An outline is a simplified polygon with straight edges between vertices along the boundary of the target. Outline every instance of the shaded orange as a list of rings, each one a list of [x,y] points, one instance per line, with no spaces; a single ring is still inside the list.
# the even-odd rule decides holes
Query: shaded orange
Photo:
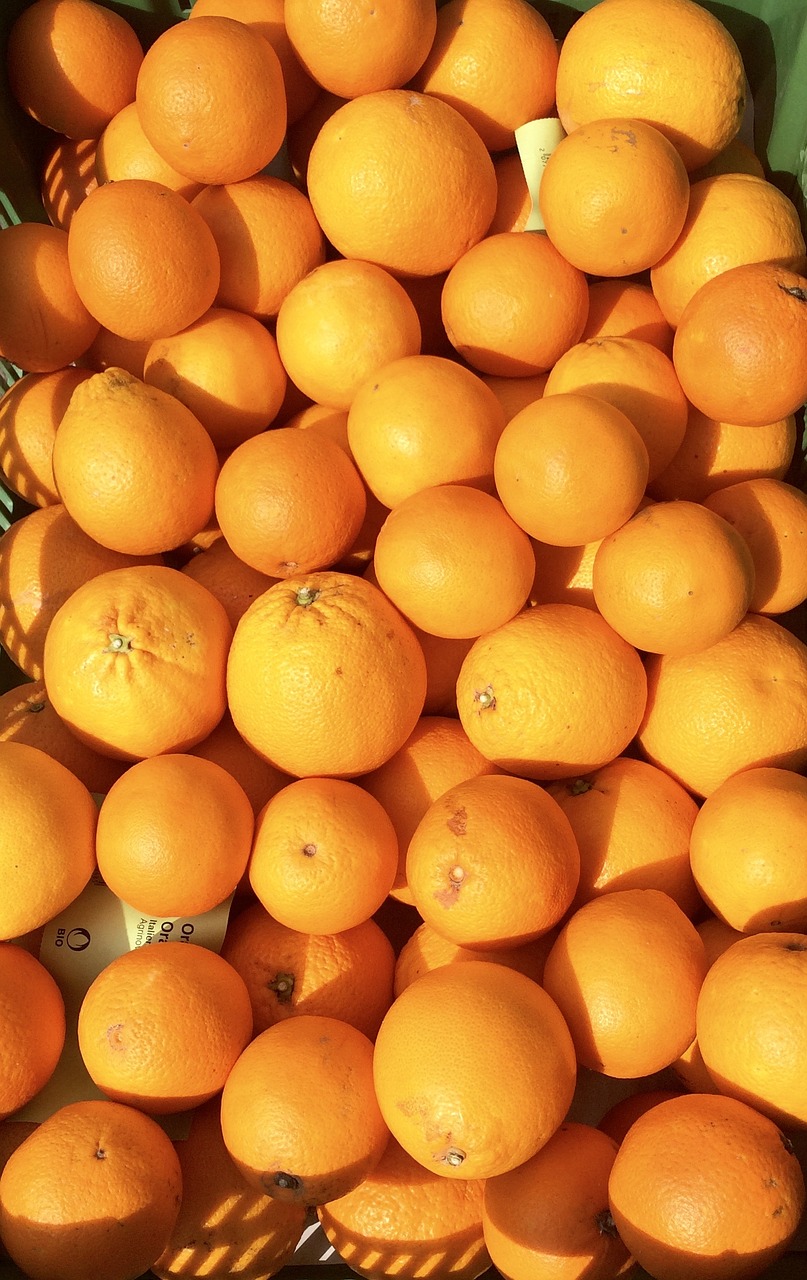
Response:
[[[37,748],[69,769],[90,792],[103,795],[120,775],[125,767],[124,762],[114,760],[95,751],[77,739],[54,710],[42,680],[27,682],[0,694],[0,742],[20,743]]]
[[[206,587],[223,605],[233,629],[254,600],[278,580],[260,572],[237,557],[223,537],[218,539],[209,547],[196,553],[180,570]]]
[[[597,1127],[620,1145],[634,1122],[649,1109],[668,1099],[679,1095],[680,1090],[662,1089],[642,1089],[623,1098],[612,1106],[602,1117]]]
[[[123,368],[135,377],[142,379],[146,354],[151,344],[150,339],[126,339],[101,325],[96,337],[87,349],[79,362],[80,367],[99,372],[111,367]]]
[[[792,461],[796,446],[796,424],[794,415],[757,427],[740,426],[711,419],[690,405],[688,411],[687,426],[682,443],[668,466],[648,484],[648,491],[656,499],[681,499],[703,502],[711,493],[744,480],[765,476],[782,480]]]
[[[755,584],[749,607],[753,612],[768,615],[784,613],[801,605],[807,597],[807,495],[796,487],[776,478],[752,478],[721,489],[704,499],[704,506],[728,521],[749,547],[755,570]]]
[[[241,786],[249,798],[255,816],[275,793],[291,780],[290,776],[276,769],[252,750],[236,730],[229,712],[225,714],[207,737],[188,749],[189,753],[212,761],[227,770]]]
[[[110,120],[97,142],[95,169],[98,184],[125,179],[143,179],[157,182],[190,200],[203,188],[201,183],[190,180],[171,166],[154,148],[144,133],[140,122],[137,104],[132,100]]]
[[[44,163],[41,179],[41,197],[44,210],[51,224],[64,230],[68,229],[76,208],[97,185],[95,165],[97,144],[95,139],[72,139],[64,138],[51,150]]]
[[[481,380],[494,392],[504,411],[507,423],[518,411],[542,397],[550,371],[546,372],[522,378],[502,376],[491,374],[480,374]]]
[[[76,287],[68,260],[68,232],[57,227],[35,222],[24,222],[0,228],[0,274],[3,279],[3,307],[0,319],[0,355],[26,372],[51,372],[60,370],[82,356],[98,332],[98,321],[90,312]]]
[[[649,285],[617,278],[593,281],[589,285],[589,315],[580,341],[603,337],[626,337],[638,339],[654,346],[671,358],[674,334],[664,317]]]
[[[17,1111],[34,1098],[51,1078],[62,1052],[65,1036],[65,1014],[62,994],[52,975],[39,960],[21,947],[8,942],[0,942],[0,1003],[3,1032],[0,1048],[2,1071],[0,1078],[0,1121]]]
[[[540,984],[542,978],[545,960],[557,934],[557,928],[551,929],[536,939],[513,947],[475,948],[463,947],[448,939],[424,922],[418,926],[401,948],[395,966],[394,988],[396,997],[408,986],[426,973],[448,964],[486,961],[503,965],[516,970]]]
[[[0,470],[8,487],[31,504],[43,507],[60,502],[53,474],[52,455],[56,431],[76,387],[91,375],[88,371],[69,366],[49,373],[25,375],[12,384],[0,399]]]

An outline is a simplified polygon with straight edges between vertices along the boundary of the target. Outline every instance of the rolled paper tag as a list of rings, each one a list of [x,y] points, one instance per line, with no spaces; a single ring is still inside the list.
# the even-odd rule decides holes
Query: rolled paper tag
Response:
[[[545,231],[544,222],[540,212],[538,197],[544,170],[550,156],[560,142],[566,135],[559,118],[551,117],[529,121],[515,130],[515,138],[531,201],[531,210],[524,228],[525,231]]]

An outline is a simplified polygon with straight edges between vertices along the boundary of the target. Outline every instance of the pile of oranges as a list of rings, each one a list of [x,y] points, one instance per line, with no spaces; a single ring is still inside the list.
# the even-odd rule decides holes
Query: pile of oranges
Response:
[[[306,1224],[317,1222],[339,1257],[361,1276],[473,1280],[493,1265],[505,1280],[718,1280],[787,1275],[787,1251],[804,1247],[807,1057],[807,647],[793,623],[807,598],[807,495],[794,483],[798,412],[807,396],[807,251],[797,211],[740,136],[748,87],[740,53],[726,27],[696,0],[601,0],[554,30],[537,0],[201,0],[145,48],[117,7],[90,0],[33,0],[11,27],[6,56],[9,90],[49,140],[41,170],[43,218],[0,230],[0,355],[19,375],[0,401],[0,472],[24,513],[0,539],[0,641],[20,678],[0,700],[0,1246],[30,1280],[269,1277],[290,1261]],[[93,880],[145,918],[169,921],[229,909],[222,950],[158,934],[106,964],[72,1012],[40,953],[42,936]],[[23,1118],[70,1051],[78,1055],[99,1096],[65,1103],[39,1122]],[[537,186],[527,186],[532,121],[563,126]],[[621,1100],[583,1121],[579,1105],[599,1081],[623,1084]]]

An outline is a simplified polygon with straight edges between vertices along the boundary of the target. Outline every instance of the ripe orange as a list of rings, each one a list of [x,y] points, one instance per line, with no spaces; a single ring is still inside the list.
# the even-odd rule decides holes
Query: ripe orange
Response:
[[[343,449],[323,434],[285,426],[253,436],[237,446],[222,465],[215,490],[215,514],[230,549],[249,566],[279,580],[331,567],[351,549],[361,528],[366,510],[365,490],[356,468]]]
[[[356,576],[326,571],[290,579],[275,585],[254,603],[239,623],[229,652],[227,682],[229,706],[236,726],[250,746],[278,767],[298,776],[358,776],[380,766],[403,745],[421,715],[426,687],[426,668],[422,650],[410,627],[378,588]]]
[[[142,380],[146,354],[151,344],[150,340],[130,339],[124,338],[101,325],[96,337],[81,358],[81,367],[98,373],[112,367],[123,368],[132,375]]]
[[[53,977],[40,961],[21,947],[8,942],[0,942],[0,1009],[2,1073],[0,1080],[0,1119],[4,1119],[22,1107],[38,1094],[53,1074],[62,1052],[65,1036],[65,1017],[63,997]]]
[[[136,102],[142,131],[162,158],[181,174],[199,183],[220,185],[253,177],[274,159],[283,141],[287,123],[285,90],[281,65],[274,48],[248,25],[228,17],[202,16],[192,23],[173,23],[149,47],[137,77]]]
[[[276,769],[252,750],[237,731],[228,710],[208,736],[188,749],[190,754],[210,760],[226,769],[240,785],[248,796],[255,817],[276,791],[291,781],[290,776]]]
[[[111,961],[89,985],[79,1008],[77,1034],[82,1059],[95,1084],[109,1097],[155,1115],[176,1113],[197,1106],[221,1090],[231,1068],[251,1037],[252,1019],[248,994],[241,976],[215,952],[192,942],[169,941],[128,950]]]
[[[68,266],[79,298],[98,323],[123,338],[151,340],[177,333],[199,318],[213,303],[219,287],[220,265],[215,239],[198,211],[176,192],[152,180],[133,178],[103,184],[87,196],[72,219],[67,241]]]
[[[697,1009],[697,1037],[704,1064],[720,1092],[742,1100],[784,1127],[807,1127],[807,1092],[801,1067],[807,1035],[805,988],[807,984],[807,934],[796,932],[760,932],[731,944],[715,961],[705,977]]]
[[[546,959],[542,986],[556,1002],[569,1027],[580,1065],[619,1078],[639,1078],[668,1067],[694,1038],[697,997],[707,968],[703,944],[694,926],[668,894],[655,889],[627,889],[610,892],[587,902],[566,921]]]
[[[31,504],[43,507],[61,501],[53,476],[52,455],[56,431],[76,387],[91,376],[89,370],[67,367],[44,374],[26,374],[11,385],[0,398],[0,472],[7,487]]]
[[[584,1277],[612,1280],[625,1270],[629,1254],[612,1224],[608,1207],[608,1181],[617,1151],[617,1144],[602,1131],[581,1123],[567,1122],[559,1128],[546,1145],[519,1168],[486,1181],[483,1202],[483,1221],[485,1240],[495,1267],[512,1280],[525,1280],[544,1271],[562,1280],[580,1280]]]
[[[208,736],[226,709],[225,668],[232,631],[223,607],[206,589],[176,569],[143,565],[102,573],[77,589],[57,612],[47,634],[43,666],[46,689],[55,710],[82,741],[113,757],[132,760],[171,751],[183,751]]]
[[[704,500],[704,506],[726,520],[739,534],[749,547],[754,565],[754,588],[749,607],[754,612],[769,615],[786,612],[802,604],[807,597],[807,496],[799,489],[779,479],[759,477],[750,479],[722,488]]]
[[[412,623],[430,634],[453,639],[477,637],[511,620],[525,604],[536,568],[529,538],[494,496],[468,485],[445,484],[416,491],[391,510],[378,533],[374,555],[374,570],[381,589]]]
[[[285,0],[284,15],[287,33],[293,49],[308,74],[327,91],[349,99],[380,90],[398,89],[410,81],[428,54],[435,34],[436,14],[433,0],[380,0],[372,9],[353,1],[335,8],[325,0]]]
[[[765,262],[731,267],[702,286],[684,309],[674,339],[673,361],[686,397],[706,416],[740,425],[763,426],[796,412],[807,396],[807,279],[786,268]]]
[[[275,317],[286,293],[325,259],[324,238],[307,197],[290,183],[277,177],[260,174],[250,179],[206,188],[193,200],[193,206],[210,228],[220,256],[220,281],[216,298],[217,304],[267,320]]]
[[[53,458],[54,477],[66,511],[88,536],[111,550],[129,555],[146,556],[173,549],[200,532],[212,515],[218,464],[214,444],[196,416],[170,393],[147,385],[120,368],[111,368],[84,381],[73,394],[54,441]]]
[[[493,455],[504,424],[504,413],[494,393],[469,369],[443,356],[412,355],[386,364],[360,385],[349,406],[347,432],[352,455],[367,485],[384,506],[390,508],[422,489],[441,484],[471,485],[493,491]],[[446,419],[446,404],[451,404],[459,430]]]
[[[223,605],[233,629],[254,600],[278,580],[253,568],[237,557],[224,538],[220,537],[209,547],[195,554],[182,568],[183,573],[205,586]]]
[[[116,761],[95,751],[78,740],[55,711],[48,697],[43,680],[35,680],[9,689],[0,696],[0,742],[18,743],[37,748],[63,765],[80,780],[89,791],[98,794],[105,794],[126,766],[123,761]]]
[[[693,873],[705,902],[729,925],[743,933],[807,931],[807,878],[800,853],[804,840],[802,832],[807,822],[807,779],[793,770],[761,767],[742,770],[724,781],[703,803],[692,828],[690,849]]]
[[[221,1120],[224,1142],[245,1180],[265,1195],[295,1204],[313,1205],[333,1200],[353,1189],[380,1160],[389,1136],[373,1090],[373,1043],[362,1033],[342,1020],[312,1014],[285,1020],[261,1032],[244,1050],[228,1076],[221,1098]]]
[[[524,0],[451,0],[438,9],[436,33],[430,50],[413,81],[414,87],[451,104],[470,122],[491,152],[503,151],[515,146],[515,130],[529,121],[552,115],[558,57],[557,45],[547,20]]]
[[[580,855],[571,825],[557,802],[535,783],[519,777],[479,775],[450,788],[429,806],[412,835],[406,856],[406,884],[424,921],[455,944],[471,948],[516,947],[540,937],[560,921],[572,903],[580,876]]]
[[[627,276],[653,267],[675,245],[686,218],[690,187],[684,163],[672,142],[656,128],[629,113],[584,123],[563,138],[547,160],[539,191],[540,210],[550,240],[567,260],[584,272],[609,277]]]
[[[394,881],[399,859],[396,832],[380,802],[354,783],[342,779],[309,777],[290,783],[275,794],[257,818],[248,875],[254,893],[269,913],[280,923],[304,933],[331,934],[363,924],[381,906]]]
[[[312,934],[290,929],[272,917],[259,902],[251,903],[230,920],[220,954],[240,973],[247,986],[252,1004],[254,1034],[288,1018],[312,1014],[341,1019],[373,1039],[393,998],[394,949],[385,934],[372,918],[354,927],[332,934]]]
[[[454,108],[435,97],[403,88],[363,94],[339,107],[322,124],[310,153],[307,171],[308,193],[316,216],[328,240],[341,255],[378,264],[396,275],[433,276],[452,267],[462,254],[485,235],[495,212],[497,188],[493,163],[479,135]]]
[[[707,796],[732,774],[755,765],[801,770],[807,762],[807,647],[794,635],[772,619],[749,613],[729,635],[696,655],[649,655],[645,663],[648,683],[647,709],[638,733],[638,743],[644,755],[697,795]]]
[[[704,1063],[696,1036],[687,1048],[671,1065],[671,1071],[675,1079],[689,1092],[702,1093],[715,1093],[719,1092]],[[717,916],[709,914],[695,926],[704,944],[706,954],[707,966],[710,968],[720,954],[744,935],[731,927]]]
[[[519,1166],[546,1143],[566,1116],[575,1087],[576,1067],[570,1033],[555,1003],[535,981],[501,964],[448,965],[421,976],[397,997],[383,1021],[376,1042],[374,1065],[375,1088],[383,1116],[397,1141],[420,1165],[447,1178],[489,1178]],[[503,1060],[511,1064],[508,1073],[500,1071]]]
[[[171,166],[154,148],[143,131],[136,102],[131,101],[112,118],[97,142],[95,164],[97,182],[103,183],[138,178],[157,182],[190,200],[202,190],[202,184],[191,180]]]
[[[515,415],[504,428],[495,453],[494,474],[497,492],[507,512],[530,536],[552,545],[577,546],[606,537],[625,523],[637,510],[646,486],[648,474],[648,449],[632,422],[620,408],[587,392],[565,391],[538,399]],[[597,468],[592,468],[592,456],[597,458]]]
[[[545,396],[571,392],[595,396],[612,404],[626,415],[639,433],[648,451],[650,482],[669,464],[683,441],[687,422],[688,406],[670,358],[650,343],[631,337],[604,336],[577,344],[559,358],[547,378]]]
[[[396,997],[410,985],[424,974],[448,964],[490,962],[514,969],[536,982],[541,982],[546,957],[557,934],[557,929],[553,928],[532,941],[511,947],[471,948],[461,946],[451,941],[424,922],[418,926],[402,946],[396,961],[394,977],[394,993]]]
[[[805,1202],[804,1179],[789,1142],[774,1124],[749,1107],[731,1098],[694,1094],[666,1100],[648,1111],[635,1122],[619,1148],[609,1180],[609,1205],[618,1232],[637,1261],[661,1280],[715,1280],[719,1277],[762,1275],[769,1264],[784,1253],[796,1230]]]
[[[14,939],[47,923],[74,901],[86,886],[95,867],[95,834],[98,810],[88,789],[62,764],[36,748],[21,743],[0,741],[0,793],[4,799],[0,813],[1,842],[0,875],[6,888],[0,908],[0,940]]]
[[[11,1155],[0,1178],[0,1233],[11,1258],[31,1277],[59,1276],[66,1280],[78,1280],[96,1273],[101,1258],[107,1280],[124,1280],[147,1269],[166,1247],[177,1217],[182,1194],[181,1169],[177,1153],[166,1133],[154,1120],[132,1108],[110,1101],[86,1100],[63,1105],[39,1125]],[[114,1233],[109,1228],[111,1219],[116,1223]]]
[[[69,232],[41,223],[23,222],[0,229],[0,274],[3,280],[3,309],[0,318],[0,355],[26,372],[56,372],[81,357],[97,334],[99,321],[91,314],[74,281],[68,259]]]
[[[116,112],[134,99],[136,79],[144,54],[134,30],[120,14],[90,0],[38,0],[21,11],[9,33],[6,55],[9,84],[14,97],[27,113],[48,128],[74,139],[96,138]]]
[[[76,208],[97,185],[95,165],[97,144],[95,138],[79,139],[61,138],[50,151],[43,165],[40,192],[43,207],[51,224],[64,230],[68,229]]]
[[[736,529],[713,510],[696,502],[652,503],[603,540],[594,558],[592,583],[596,607],[613,628],[639,650],[675,655],[696,653],[718,642],[736,627],[751,606],[755,582],[754,563],[747,543]]]
[[[391,361],[420,352],[421,331],[417,313],[403,286],[381,267],[372,263],[336,259],[314,269],[287,293],[278,311],[276,332],[279,353],[289,377],[312,401],[347,410],[362,383]]]
[[[674,334],[664,317],[649,285],[630,280],[611,278],[589,283],[589,315],[580,341],[601,337],[626,337],[638,339],[657,347],[667,356],[671,356]]]
[[[447,335],[460,356],[482,373],[524,378],[547,371],[567,349],[580,340],[588,310],[588,292],[585,276],[562,257],[545,235],[517,232],[493,234],[469,248],[450,269],[442,292],[441,309]]]
[[[743,63],[739,49],[723,23],[693,0],[663,0],[650,4],[645,0],[612,0],[604,7],[597,5],[577,18],[563,43],[559,61],[556,92],[558,114],[567,132],[591,121],[634,114],[661,130],[679,151],[688,170],[696,169],[722,150],[738,132],[744,114],[746,90]]]
[[[526,610],[508,623],[476,641],[463,662],[457,684],[458,713],[468,737],[485,757],[512,773],[546,780],[583,775],[609,762],[625,750],[641,723],[647,696],[645,672],[640,657],[597,613],[575,605],[545,604]],[[590,716],[591,706],[597,707],[597,717]]]
[[[690,405],[684,438],[676,454],[664,471],[649,483],[648,492],[656,499],[702,501],[718,489],[749,479],[764,476],[781,480],[789,469],[796,448],[796,425],[794,414],[764,426],[748,427],[713,420]]]
[[[695,802],[680,784],[661,770],[641,760],[621,756],[587,776],[550,784],[547,789],[569,819],[578,846],[581,865],[580,878],[573,904],[575,908],[604,893],[629,889],[656,889],[667,893],[690,919],[703,907],[689,863],[690,835],[699,810]]]
[[[391,1137],[381,1158],[356,1189],[318,1208],[318,1218],[327,1240],[353,1271],[369,1280],[385,1275],[414,1280],[425,1275],[441,1276],[449,1280],[473,1280],[491,1266],[482,1232],[482,1181],[447,1180],[418,1163]]]
[[[164,1251],[150,1268],[158,1280],[172,1280],[176,1277],[212,1280],[227,1280],[234,1274],[245,1280],[265,1280],[291,1260],[305,1223],[304,1207],[274,1201],[245,1185],[224,1144],[221,1132],[219,1099],[215,1097],[194,1111],[188,1135],[175,1143],[182,1176],[182,1200],[180,1211]]]

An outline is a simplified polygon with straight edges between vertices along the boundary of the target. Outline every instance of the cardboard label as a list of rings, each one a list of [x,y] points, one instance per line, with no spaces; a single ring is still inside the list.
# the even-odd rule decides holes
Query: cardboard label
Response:
[[[552,117],[530,121],[515,130],[516,143],[532,203],[531,211],[524,228],[525,231],[545,231],[544,223],[540,212],[538,198],[541,181],[548,159],[559,143],[566,135],[559,119]]]

